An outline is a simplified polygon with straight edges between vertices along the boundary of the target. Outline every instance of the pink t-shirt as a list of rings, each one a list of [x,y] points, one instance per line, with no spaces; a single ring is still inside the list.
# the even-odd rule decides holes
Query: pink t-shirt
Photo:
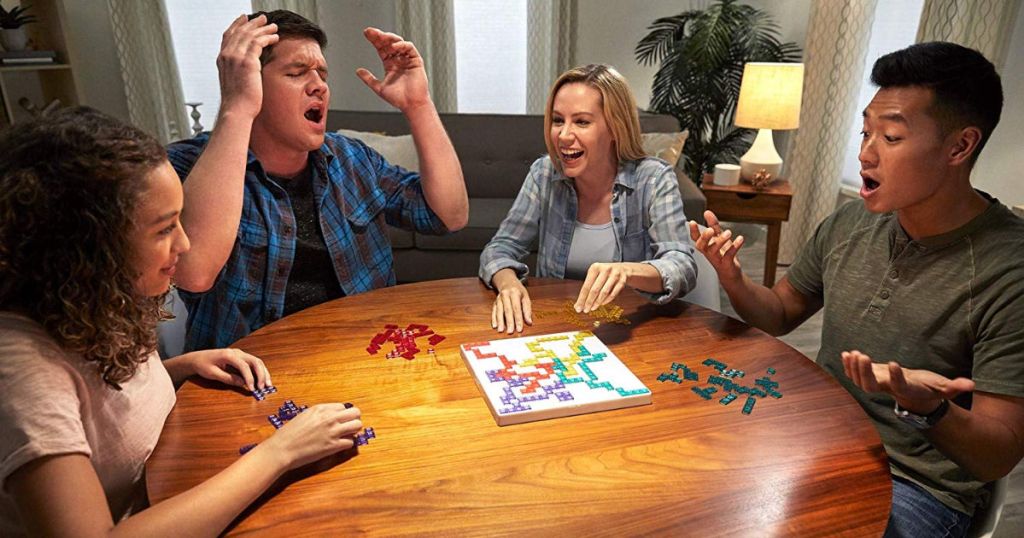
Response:
[[[155,352],[139,367],[135,376],[122,384],[120,392],[103,382],[95,363],[85,361],[77,355],[63,351],[41,326],[28,318],[7,312],[0,312],[0,536],[15,536],[24,534],[17,508],[7,486],[7,478],[24,464],[44,456],[76,453],[88,456],[104,489],[115,522],[146,506],[144,467],[157,442],[166,419],[175,402],[175,392],[169,375]]]

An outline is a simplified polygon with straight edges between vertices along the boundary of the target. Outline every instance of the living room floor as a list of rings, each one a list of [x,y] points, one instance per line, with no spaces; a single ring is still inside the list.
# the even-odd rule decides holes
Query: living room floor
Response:
[[[1009,476],[1009,487],[1002,514],[992,538],[1015,538],[1024,536],[1024,463],[1020,463]],[[746,224],[726,224],[749,239],[747,244],[739,253],[740,263],[745,273],[756,282],[763,281],[765,248],[764,226]],[[791,333],[780,338],[785,342],[812,360],[818,353],[821,343],[822,312],[819,312]],[[723,290],[721,294],[722,313],[740,319]],[[786,267],[779,266],[776,273],[776,281],[785,275]]]

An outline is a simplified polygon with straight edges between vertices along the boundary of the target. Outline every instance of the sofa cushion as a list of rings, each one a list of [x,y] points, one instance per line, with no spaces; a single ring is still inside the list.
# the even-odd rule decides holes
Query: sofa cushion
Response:
[[[470,205],[468,223],[466,227],[459,231],[446,236],[435,236],[416,234],[416,247],[426,250],[470,250],[481,251],[484,247],[493,237],[514,203],[514,198],[472,198]],[[536,251],[537,245],[535,240],[530,251]]]
[[[412,171],[419,171],[418,155],[411,135],[392,136],[380,133],[339,129],[336,133],[359,140],[382,155],[389,162]]]
[[[664,133],[641,133],[643,149],[647,154],[661,159],[665,161],[671,166],[675,168],[682,154],[682,150],[688,136],[688,131]]]

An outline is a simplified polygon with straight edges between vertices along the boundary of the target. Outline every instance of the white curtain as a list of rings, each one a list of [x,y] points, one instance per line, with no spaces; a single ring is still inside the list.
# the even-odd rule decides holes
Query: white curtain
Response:
[[[997,69],[1001,68],[1006,56],[1015,21],[1022,2],[1017,0],[926,0],[924,6],[916,39],[917,42],[936,41],[949,41],[978,50],[995,65]]]
[[[578,0],[528,0],[527,42],[528,46],[527,73],[527,114],[543,114],[550,86],[563,71],[576,66],[577,18]]]
[[[178,72],[164,0],[141,2],[134,0],[108,0],[111,14],[113,32],[122,74],[130,120],[134,125],[151,133],[163,144],[189,136],[189,127],[180,77]]]
[[[821,221],[835,210],[844,158],[852,122],[857,121],[857,103],[877,0],[813,0],[804,54],[805,74],[800,126],[792,140],[784,174],[790,179],[794,193],[789,221],[783,227],[779,261],[785,264],[790,263]]]
[[[455,35],[454,26],[454,9],[453,0],[396,0],[396,33],[414,44],[424,60],[432,100],[439,112],[457,112]]]
[[[267,12],[280,9],[288,10],[298,14],[306,18],[315,24],[319,24],[318,9],[317,0],[252,0],[252,6],[253,12],[262,11]]]

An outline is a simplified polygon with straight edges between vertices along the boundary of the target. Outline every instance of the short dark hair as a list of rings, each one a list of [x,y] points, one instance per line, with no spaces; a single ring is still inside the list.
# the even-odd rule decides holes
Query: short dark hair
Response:
[[[871,75],[871,81],[881,88],[917,86],[932,89],[934,96],[932,108],[937,120],[945,131],[966,126],[976,126],[981,130],[982,136],[977,149],[971,157],[974,163],[999,121],[1003,104],[1003,94],[1000,78],[993,64],[977,51],[957,44],[946,42],[924,42],[884,55],[875,62]]]
[[[267,24],[277,24],[277,30],[280,40],[291,39],[311,39],[317,42],[322,50],[328,43],[325,32],[313,22],[298,14],[287,10],[274,10],[269,12],[263,11],[258,11],[247,16],[251,20],[261,15],[267,16]],[[264,48],[260,57],[260,65],[265,65],[271,61],[274,44]]]
[[[60,110],[0,131],[0,310],[20,311],[43,326],[61,347],[95,363],[103,379],[114,386],[129,379],[156,346],[156,326],[161,316],[162,298],[144,297],[135,291],[136,270],[133,266],[130,236],[135,226],[134,212],[146,187],[148,174],[168,160],[164,149],[151,135],[93,109],[80,107]]]

